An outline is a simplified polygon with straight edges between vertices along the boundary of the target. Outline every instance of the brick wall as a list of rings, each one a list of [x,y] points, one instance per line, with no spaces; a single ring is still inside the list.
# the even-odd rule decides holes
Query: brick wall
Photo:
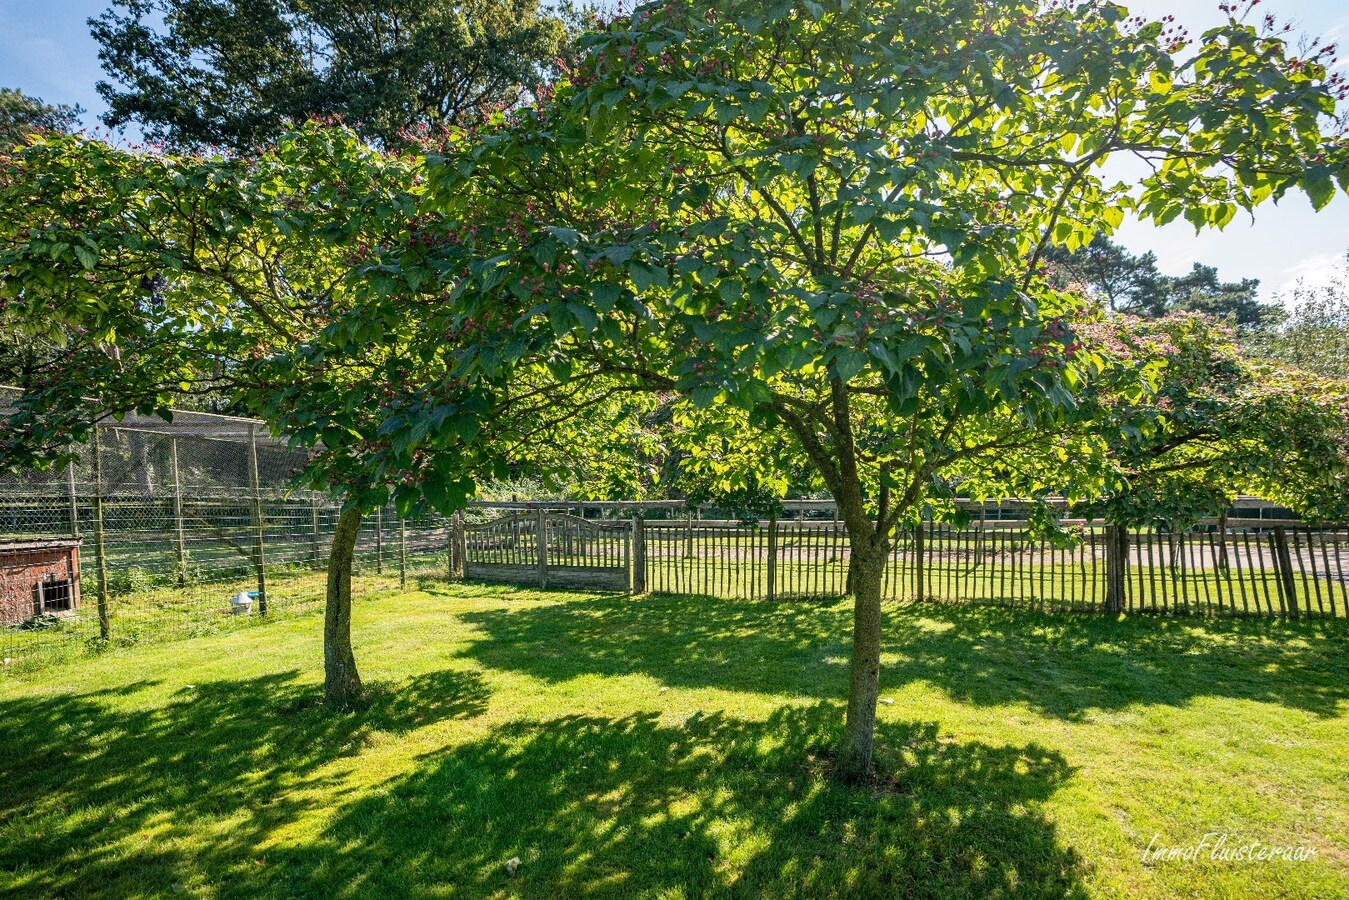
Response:
[[[69,608],[73,610],[79,608],[79,545],[77,541],[0,542],[0,625],[12,625],[19,624],[44,611],[41,604],[42,593],[40,586],[44,581],[65,580],[69,583]]]

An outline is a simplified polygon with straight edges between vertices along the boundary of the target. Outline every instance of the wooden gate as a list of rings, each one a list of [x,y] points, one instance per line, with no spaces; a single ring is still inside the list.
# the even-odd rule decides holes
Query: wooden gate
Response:
[[[539,511],[512,513],[488,522],[463,525],[463,572],[464,578],[535,585],[539,587],[589,590],[628,591],[632,588],[632,524],[628,522],[598,523],[575,516]]]

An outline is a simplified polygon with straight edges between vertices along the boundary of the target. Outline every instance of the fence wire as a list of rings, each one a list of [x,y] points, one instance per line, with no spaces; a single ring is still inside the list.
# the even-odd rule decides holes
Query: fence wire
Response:
[[[100,426],[69,466],[0,477],[0,659],[5,667],[24,668],[43,665],[75,653],[237,628],[314,608],[324,599],[326,561],[340,507],[323,494],[293,489],[294,478],[308,460],[306,453],[268,435],[259,421],[179,411],[171,421],[137,416]],[[353,592],[358,596],[411,579],[448,576],[448,524],[437,517],[402,523],[390,508],[364,518],[357,543]]]
[[[317,608],[324,597],[326,561],[340,508],[323,494],[293,488],[295,477],[308,460],[306,453],[270,436],[258,421],[181,411],[171,421],[135,416],[101,426],[68,466],[0,478],[0,667],[37,667],[76,653],[238,628]],[[678,502],[647,504],[541,501],[535,504],[493,503],[466,512],[457,525],[438,516],[402,522],[390,507],[364,517],[357,541],[353,589],[356,597],[466,571],[475,577],[530,579],[536,575],[549,587],[597,587],[766,600],[846,594],[851,553],[846,533],[827,502],[797,501],[795,518],[771,520],[704,519]],[[885,596],[895,599],[977,600],[1079,610],[1107,609],[1112,591],[1125,611],[1349,617],[1349,532],[1343,527],[1311,527],[1262,509],[1183,532],[1131,531],[1112,571],[1107,529],[1088,522],[1070,545],[1050,545],[1000,505],[981,509],[979,526],[959,529],[932,523],[896,536],[884,579]],[[553,512],[542,547],[513,522],[532,522],[543,506]],[[0,415],[8,397],[0,387]]]

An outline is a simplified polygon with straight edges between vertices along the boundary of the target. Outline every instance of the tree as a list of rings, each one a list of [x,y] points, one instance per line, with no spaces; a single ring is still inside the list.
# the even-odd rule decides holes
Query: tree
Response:
[[[1089,243],[1072,251],[1060,246],[1046,248],[1045,258],[1051,269],[1050,278],[1061,287],[1080,290],[1097,300],[1112,311],[1155,317],[1164,314],[1168,297],[1164,285],[1164,277],[1157,268],[1155,253],[1149,252],[1135,256],[1103,234],[1097,234]]]
[[[67,133],[73,130],[83,110],[77,106],[50,104],[12,88],[0,88],[0,152],[6,152],[26,141],[31,135],[47,132]],[[50,358],[56,347],[54,339],[60,336],[50,332],[43,334],[26,333],[12,317],[0,310],[0,385],[15,383],[23,378],[23,373],[30,371]]]
[[[202,392],[228,392],[248,414],[258,415],[314,451],[306,482],[344,500],[330,559],[325,636],[326,696],[337,705],[351,704],[362,690],[349,637],[351,547],[363,512],[388,499],[390,477],[348,478],[342,474],[354,446],[374,444],[381,421],[365,392],[399,370],[396,349],[365,349],[358,359],[316,359],[302,354],[303,343],[345,309],[351,295],[342,276],[362,256],[362,247],[407,232],[406,203],[416,167],[402,158],[374,152],[349,131],[312,129],[289,137],[257,158],[172,157],[133,152],[77,137],[51,137],[20,150],[0,170],[0,298],[4,313],[32,332],[57,328],[63,347],[18,382],[25,391],[0,436],[0,464],[10,471],[62,462],[98,421],[130,411],[167,416],[169,407]],[[423,460],[420,467],[436,472],[450,502],[463,496],[447,456]]]
[[[48,131],[67,133],[74,129],[83,110],[77,105],[50,104],[12,88],[0,88],[0,150],[6,150],[20,143],[31,133]]]
[[[1251,355],[1280,361],[1294,367],[1326,376],[1345,377],[1349,372],[1349,256],[1347,256],[1323,283],[1298,282],[1280,300],[1285,313],[1282,321],[1245,334],[1243,340]]]
[[[1094,398],[1089,428],[1098,430],[1110,445],[1113,476],[1100,496],[1078,505],[1076,512],[1131,526],[1188,528],[1204,517],[1221,516],[1240,493],[1255,493],[1291,509],[1307,520],[1338,521],[1349,516],[1349,381],[1325,377],[1242,355],[1233,330],[1200,313],[1173,313],[1158,319],[1113,316],[1082,326],[1088,340],[1116,343],[1123,348],[1116,353],[1166,362],[1154,392],[1142,399],[1116,397],[1108,390]]]
[[[1191,272],[1184,276],[1167,278],[1163,286],[1168,296],[1166,306],[1169,310],[1202,312],[1240,327],[1255,327],[1277,314],[1278,305],[1261,303],[1258,299],[1259,280],[1242,278],[1239,282],[1220,282],[1215,267],[1194,263]]]
[[[426,247],[431,216],[417,207],[424,176],[420,157],[375,151],[350,130],[313,125],[288,135],[257,157],[195,157],[137,152],[78,137],[49,137],[23,149],[0,167],[0,314],[11,316],[31,334],[56,327],[63,337],[60,350],[17,382],[24,392],[0,432],[0,467],[10,472],[64,462],[97,422],[132,411],[168,416],[170,407],[204,394],[228,396],[238,411],[261,418],[294,444],[314,451],[299,483],[343,500],[329,560],[325,620],[325,695],[333,705],[350,706],[362,693],[350,637],[352,551],[363,513],[392,500],[405,516],[431,504],[444,511],[462,508],[477,479],[506,478],[514,464],[544,474],[568,471],[581,459],[618,458],[629,414],[616,400],[622,393],[578,378],[570,387],[556,384],[545,365],[516,379],[500,398],[453,376],[445,367],[390,332],[351,319],[367,285],[392,281],[392,271],[367,270],[372,246]]]
[[[362,135],[387,147],[407,146],[410,132],[479,121],[495,108],[515,103],[524,91],[542,80],[561,48],[564,31],[561,21],[531,0],[123,0],[114,0],[113,7],[89,23],[110,80],[97,85],[110,110],[102,118],[112,128],[137,122],[148,137],[176,148],[227,147],[244,153],[279,136],[290,122],[337,115],[356,126]]]
[[[488,396],[503,397],[520,374],[547,367],[559,383],[605,378],[625,390],[666,397],[710,429],[754,428],[809,463],[833,495],[848,533],[855,576],[851,683],[838,771],[853,779],[869,772],[880,668],[881,576],[895,529],[960,488],[969,493],[1092,493],[1109,464],[1105,442],[1081,430],[1082,397],[1104,376],[1132,370],[1074,336],[1077,295],[1054,288],[1041,270],[1049,246],[1082,247],[1132,210],[1146,220],[1221,227],[1239,211],[1302,188],[1319,209],[1349,177],[1346,143],[1331,123],[1341,79],[1327,74],[1328,48],[1298,59],[1272,29],[1229,21],[1194,44],[1171,24],[1130,19],[1110,4],[866,3],[746,0],[729,8],[674,0],[642,8],[583,41],[584,56],[555,96],[505,117],[488,134],[453,142],[431,163],[426,208],[436,215],[426,245],[384,247],[367,268],[366,298],[327,339],[374,328]],[[480,421],[433,407],[385,424],[404,454],[441,428],[473,428]],[[1134,187],[1105,182],[1099,165],[1117,153],[1143,157],[1151,171]]]
[[[1279,316],[1278,305],[1261,303],[1258,299],[1259,280],[1246,278],[1238,282],[1221,282],[1215,267],[1194,263],[1191,272],[1183,276],[1163,276],[1157,268],[1155,253],[1133,255],[1103,234],[1098,234],[1089,244],[1071,251],[1063,247],[1048,247],[1045,257],[1051,268],[1051,279],[1060,286],[1082,291],[1113,311],[1154,318],[1175,311],[1203,312],[1242,327],[1253,327],[1274,321]]]

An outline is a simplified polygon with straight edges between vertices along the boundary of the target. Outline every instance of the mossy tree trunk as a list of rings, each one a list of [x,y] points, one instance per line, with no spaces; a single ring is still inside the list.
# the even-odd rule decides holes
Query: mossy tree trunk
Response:
[[[345,509],[340,513],[333,539],[328,565],[324,632],[325,700],[332,706],[347,707],[359,701],[363,690],[351,643],[352,562],[362,515],[359,510]]]
[[[850,781],[865,781],[871,776],[875,726],[879,689],[881,631],[881,600],[884,568],[887,554],[884,541],[879,547],[871,543],[869,536],[862,547],[853,541],[850,571],[851,591],[854,601],[854,624],[848,702],[843,741],[838,760],[838,774]]]

